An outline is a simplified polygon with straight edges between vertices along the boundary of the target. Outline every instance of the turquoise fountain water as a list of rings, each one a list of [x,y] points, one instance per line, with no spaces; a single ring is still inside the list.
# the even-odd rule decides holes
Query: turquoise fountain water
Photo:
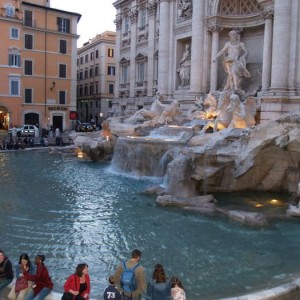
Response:
[[[298,221],[278,221],[265,228],[250,228],[223,218],[204,216],[175,209],[157,207],[153,198],[140,193],[148,186],[153,184],[152,180],[132,178],[110,172],[108,164],[101,164],[79,161],[76,158],[62,155],[51,155],[47,152],[22,152],[0,153],[0,248],[4,250],[15,264],[20,253],[27,252],[32,258],[38,253],[43,253],[46,257],[46,263],[54,282],[56,291],[61,291],[66,277],[73,272],[77,263],[84,262],[89,264],[92,283],[92,297],[100,299],[106,285],[108,276],[112,273],[121,260],[127,258],[133,248],[140,248],[143,252],[142,262],[150,279],[155,263],[159,262],[164,265],[169,276],[176,275],[181,278],[186,288],[189,300],[216,299],[243,294],[284,283],[297,276],[300,269],[300,233]]]

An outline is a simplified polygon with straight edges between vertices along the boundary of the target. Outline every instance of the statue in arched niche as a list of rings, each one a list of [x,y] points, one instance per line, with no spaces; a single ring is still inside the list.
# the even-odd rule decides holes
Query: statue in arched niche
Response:
[[[224,45],[223,49],[218,52],[214,61],[215,62],[220,56],[224,55],[223,64],[225,71],[227,74],[227,79],[226,83],[224,87],[224,91],[227,91],[236,93],[241,91],[241,85],[243,77],[248,78],[251,76],[249,72],[246,68],[246,59],[248,52],[243,42],[240,41],[240,36],[239,31],[233,30],[228,33],[230,40]]]
[[[186,86],[190,85],[190,80],[191,62],[191,53],[190,44],[186,44],[185,46],[185,50],[181,59],[179,62],[179,67],[177,71],[179,76],[180,82],[180,86]]]

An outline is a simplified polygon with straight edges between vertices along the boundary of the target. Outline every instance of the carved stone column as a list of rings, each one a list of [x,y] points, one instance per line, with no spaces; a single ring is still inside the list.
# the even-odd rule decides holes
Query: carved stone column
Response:
[[[135,95],[136,74],[136,46],[137,26],[137,22],[138,12],[136,9],[132,9],[130,13],[131,29],[131,36],[130,55],[130,97],[134,97]]]
[[[271,77],[272,55],[272,50],[273,28],[273,11],[271,10],[263,13],[262,16],[265,20],[264,35],[263,58],[262,79],[262,91],[265,91],[269,89],[271,84]]]
[[[159,53],[158,76],[158,91],[162,96],[168,94],[168,90],[169,68],[169,55],[170,53],[169,48],[170,40],[169,42],[170,36],[170,20],[169,22],[170,14],[170,0],[160,0],[160,12],[159,19],[160,23],[159,28],[159,47],[158,45]]]
[[[157,5],[155,1],[150,1],[147,5],[148,20],[149,26],[148,25],[149,30],[148,41],[148,50],[149,48],[147,75],[147,96],[153,97],[153,91],[154,71],[154,65],[155,45],[155,23],[156,9]]]
[[[290,29],[291,7],[291,0],[275,0],[274,8],[274,23],[273,42],[272,65],[271,90],[280,94],[287,92],[288,86],[289,55],[290,47]]]
[[[217,54],[219,50],[219,33],[222,29],[221,27],[217,26],[213,26],[208,28],[208,30],[212,32],[212,42],[211,61],[211,67],[210,86],[210,91],[215,91],[217,90],[218,74],[218,62],[219,61],[215,60]]]
[[[192,28],[192,36],[191,59],[191,71],[190,88],[190,92],[198,94],[203,92],[203,73],[204,43],[204,25],[203,21],[204,11],[204,1],[200,1],[198,0],[193,2]]]

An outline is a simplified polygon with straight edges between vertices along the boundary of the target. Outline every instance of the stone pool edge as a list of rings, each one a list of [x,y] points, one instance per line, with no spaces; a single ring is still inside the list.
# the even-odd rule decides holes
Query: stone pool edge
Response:
[[[300,276],[298,278],[289,283],[285,284],[269,289],[255,292],[250,294],[246,294],[241,296],[228,298],[222,298],[218,300],[296,300],[300,299]],[[58,293],[53,291],[44,299],[47,300],[60,300],[62,296],[62,293]],[[0,292],[0,300],[8,300],[7,296],[11,288],[12,283],[6,288]],[[92,300],[94,299],[89,299]]]

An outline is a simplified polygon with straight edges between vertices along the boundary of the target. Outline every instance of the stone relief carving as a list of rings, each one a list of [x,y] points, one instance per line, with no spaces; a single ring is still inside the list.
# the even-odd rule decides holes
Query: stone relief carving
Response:
[[[178,17],[181,18],[188,18],[192,16],[192,0],[179,0],[178,5]]]
[[[185,50],[181,59],[179,62],[179,66],[177,70],[179,76],[180,82],[180,86],[182,87],[190,85],[190,80],[191,62],[191,51],[190,44],[186,44],[185,46]]]

